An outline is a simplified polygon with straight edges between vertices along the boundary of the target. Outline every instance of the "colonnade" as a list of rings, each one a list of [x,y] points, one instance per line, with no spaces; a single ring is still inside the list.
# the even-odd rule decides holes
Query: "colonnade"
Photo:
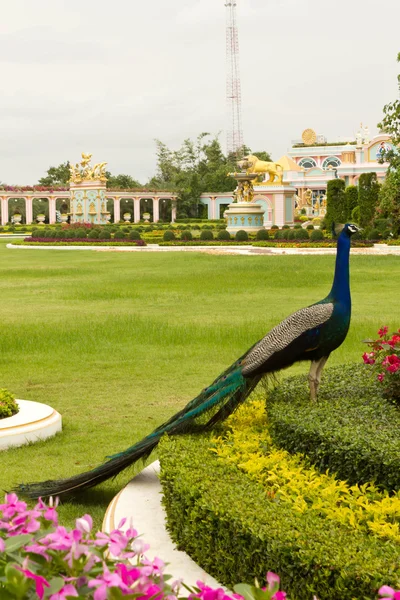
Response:
[[[70,199],[69,191],[60,192],[55,195],[47,195],[42,192],[33,192],[27,195],[22,192],[7,192],[0,189],[1,225],[6,225],[10,220],[9,200],[21,199],[25,201],[26,224],[31,224],[33,221],[33,200],[47,200],[49,207],[49,224],[56,224],[56,203],[59,198],[68,203]],[[143,199],[152,201],[153,205],[153,222],[158,222],[160,217],[160,201],[165,201],[170,200],[172,205],[171,210],[171,221],[175,222],[176,218],[177,204],[177,195],[163,192],[155,194],[151,193],[133,196],[127,192],[122,192],[117,194],[112,192],[106,195],[106,200],[112,200],[114,205],[114,222],[117,223],[121,220],[121,201],[126,200],[133,200],[133,222],[138,223],[141,219],[140,201]]]

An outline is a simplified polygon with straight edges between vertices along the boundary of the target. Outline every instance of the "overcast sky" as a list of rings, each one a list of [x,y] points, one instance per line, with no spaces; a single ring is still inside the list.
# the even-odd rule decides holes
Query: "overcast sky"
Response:
[[[108,168],[114,173],[128,173],[143,183],[156,172],[155,137],[176,149],[186,137],[196,137],[200,132],[221,133],[221,141],[225,150],[226,107],[225,94],[225,0],[0,0],[0,181],[10,184],[34,184],[49,167],[67,160],[79,161],[81,151],[91,152],[95,162],[108,161]],[[237,0],[244,142],[254,150],[268,150],[277,160],[305,128],[311,127],[331,140],[354,135],[361,120],[375,134],[384,104],[398,96],[396,77],[398,70],[400,0]]]

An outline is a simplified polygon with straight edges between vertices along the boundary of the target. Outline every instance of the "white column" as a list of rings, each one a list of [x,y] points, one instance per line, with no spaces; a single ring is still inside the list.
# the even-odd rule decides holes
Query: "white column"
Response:
[[[156,223],[159,221],[159,198],[153,198],[153,222]]]
[[[136,223],[140,222],[140,197],[136,197],[133,199],[134,209],[134,223]]]
[[[216,197],[210,197],[210,211],[211,215],[209,217],[211,220],[216,219]]]
[[[172,211],[171,212],[171,222],[174,223],[176,219],[177,207],[176,199],[172,199],[171,202]]]
[[[56,200],[53,196],[48,198],[49,206],[49,223],[51,224],[55,224],[56,222]]]
[[[285,208],[284,210],[285,197],[284,193],[278,193],[274,195],[275,207],[275,224],[281,227],[286,224],[285,223]]]
[[[9,219],[8,202],[8,197],[3,197],[2,200],[2,216],[1,214],[2,221],[2,225],[6,225]]]
[[[113,198],[114,204],[114,223],[118,223],[120,220],[120,198]]]
[[[26,224],[31,224],[33,220],[33,198],[31,197],[25,197],[25,202],[26,220]]]

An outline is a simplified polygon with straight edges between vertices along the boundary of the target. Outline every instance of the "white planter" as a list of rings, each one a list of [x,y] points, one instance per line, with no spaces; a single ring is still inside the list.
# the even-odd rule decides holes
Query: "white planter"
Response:
[[[131,214],[129,213],[124,213],[123,216],[124,221],[129,222],[131,219]]]
[[[150,213],[146,212],[144,213],[143,214],[143,218],[145,223],[148,223],[151,216]]]
[[[49,405],[31,401],[23,400],[17,400],[20,410],[16,415],[0,420],[0,451],[12,447],[20,446],[29,443],[33,443],[50,437],[62,430],[62,419],[60,414]]]
[[[44,224],[45,220],[45,215],[41,214],[38,214],[36,218],[37,222],[40,224]]]
[[[68,219],[68,214],[62,214],[60,215],[61,219],[62,224],[63,223],[67,223]]]
[[[20,223],[22,219],[22,215],[20,214],[14,214],[13,217],[13,222],[16,223]]]

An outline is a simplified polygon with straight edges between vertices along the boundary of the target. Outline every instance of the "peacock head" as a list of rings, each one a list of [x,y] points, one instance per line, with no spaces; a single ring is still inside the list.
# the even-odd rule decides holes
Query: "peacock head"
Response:
[[[354,224],[350,223],[346,223],[345,225],[334,225],[333,230],[333,234],[336,238],[339,234],[351,238],[351,236],[358,232],[362,230],[361,228]]]

